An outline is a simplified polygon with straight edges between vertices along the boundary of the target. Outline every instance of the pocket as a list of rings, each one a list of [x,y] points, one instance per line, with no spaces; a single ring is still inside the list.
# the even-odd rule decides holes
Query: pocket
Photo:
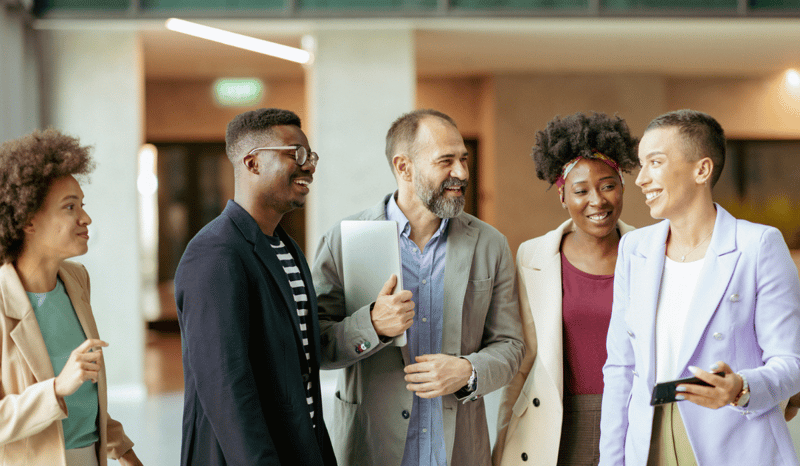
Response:
[[[335,454],[340,460],[349,458],[355,453],[357,432],[355,432],[357,411],[359,404],[343,400],[340,391],[336,390],[334,398],[334,415],[336,420],[331,427],[333,427],[330,432]]]
[[[476,293],[488,291],[492,289],[492,278],[485,278],[487,279],[473,280],[468,280],[467,293]]]

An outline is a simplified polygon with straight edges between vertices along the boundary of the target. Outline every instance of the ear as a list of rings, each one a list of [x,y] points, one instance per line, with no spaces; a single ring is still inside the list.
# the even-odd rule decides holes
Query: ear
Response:
[[[713,171],[714,165],[713,161],[709,157],[705,157],[697,162],[696,169],[696,182],[699,184],[705,184],[711,181],[711,176]]]
[[[392,159],[392,164],[394,168],[396,175],[401,179],[407,182],[412,182],[412,163],[410,157],[404,154],[395,154]]]
[[[23,227],[22,230],[24,233],[29,235],[34,233],[35,231],[35,229],[32,223],[32,222],[29,221],[28,224]]]
[[[259,167],[257,158],[255,154],[247,154],[242,158],[241,163],[245,170],[255,175],[259,174]]]

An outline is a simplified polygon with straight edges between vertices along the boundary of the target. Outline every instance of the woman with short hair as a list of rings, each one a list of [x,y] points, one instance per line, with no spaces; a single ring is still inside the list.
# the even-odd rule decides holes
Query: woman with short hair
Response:
[[[600,408],[603,385],[601,368],[605,360],[605,339],[611,313],[614,270],[620,237],[633,228],[619,220],[623,206],[624,172],[637,166],[634,141],[624,120],[601,113],[577,114],[551,120],[544,131],[538,131],[533,153],[538,178],[557,186],[561,204],[571,217],[553,231],[521,244],[517,256],[517,269],[526,354],[519,372],[504,390],[498,420],[498,436],[493,456],[494,465],[595,465],[598,460]]]
[[[107,464],[106,456],[117,459],[125,466],[141,464],[132,449],[133,443],[126,437],[120,424],[106,415],[106,384],[102,348],[108,345],[99,338],[89,302],[89,277],[84,266],[66,260],[87,252],[89,217],[83,207],[83,193],[75,176],[86,175],[94,168],[88,149],[77,140],[49,128],[0,145],[0,324],[0,465],[94,466]]]

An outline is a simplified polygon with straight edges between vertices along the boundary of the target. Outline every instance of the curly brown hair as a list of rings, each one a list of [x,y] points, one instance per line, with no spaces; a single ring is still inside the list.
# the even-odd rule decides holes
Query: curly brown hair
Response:
[[[546,128],[536,134],[536,142],[531,155],[535,162],[537,177],[554,185],[561,174],[565,164],[580,155],[590,157],[593,151],[600,152],[616,162],[622,171],[629,172],[640,165],[636,151],[638,142],[636,138],[631,137],[629,128],[624,120],[616,116],[593,112],[588,114],[579,112],[562,118],[557,116],[549,122]]]
[[[61,133],[53,128],[42,131],[38,130],[19,139],[7,141],[0,146],[0,262],[5,263],[16,261],[22,250],[24,238],[23,229],[42,206],[53,181],[64,176],[77,175],[88,175],[94,168],[94,163],[90,155],[91,146],[81,146],[78,139]]]

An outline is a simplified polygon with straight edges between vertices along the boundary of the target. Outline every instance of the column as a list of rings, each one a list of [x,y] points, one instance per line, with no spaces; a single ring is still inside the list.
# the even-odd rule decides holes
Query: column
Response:
[[[75,259],[87,267],[91,280],[91,302],[100,335],[110,346],[104,351],[110,395],[133,399],[144,397],[144,323],[141,307],[142,276],[140,271],[137,176],[137,154],[143,142],[143,96],[144,78],[141,48],[137,35],[134,31],[74,30],[41,31],[43,123],[80,138],[82,144],[92,145],[97,168],[83,185],[86,208],[91,217],[89,252]]]
[[[407,26],[393,29],[341,29],[319,30],[304,39],[304,43],[313,42],[314,63],[307,67],[306,80],[308,119],[303,125],[311,140],[312,148],[321,154],[306,211],[306,232],[308,257],[313,260],[319,238],[340,219],[371,206],[397,187],[385,154],[385,136],[392,122],[403,113],[413,110],[415,99],[416,77],[413,31]]]
[[[20,7],[0,4],[0,56],[2,60],[0,64],[0,142],[21,137],[39,126],[38,78],[34,48],[33,34],[27,23],[29,15]]]

